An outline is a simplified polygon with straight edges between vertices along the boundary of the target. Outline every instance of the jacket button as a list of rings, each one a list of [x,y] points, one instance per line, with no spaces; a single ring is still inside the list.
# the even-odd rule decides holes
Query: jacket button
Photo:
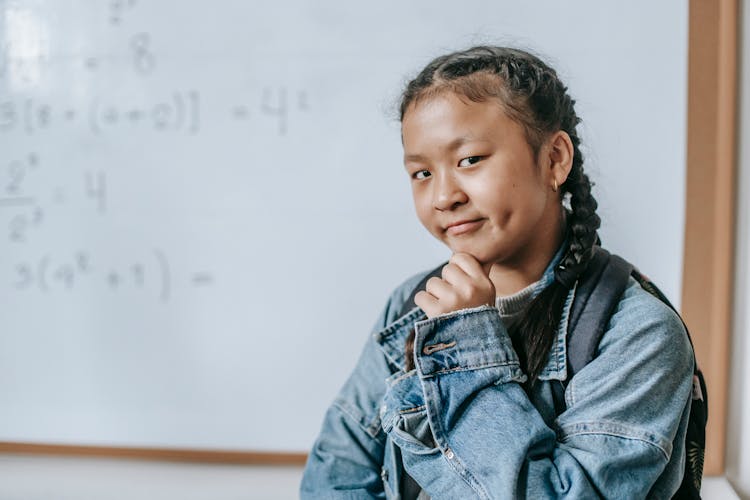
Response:
[[[451,460],[454,458],[454,454],[452,450],[449,447],[445,452],[445,457],[450,460]]]
[[[383,468],[381,472],[381,477],[384,482],[387,482],[388,480],[388,470],[385,468]]]

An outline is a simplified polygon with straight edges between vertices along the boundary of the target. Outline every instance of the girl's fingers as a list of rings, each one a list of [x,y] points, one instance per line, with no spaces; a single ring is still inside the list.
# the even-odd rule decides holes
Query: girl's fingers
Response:
[[[425,287],[425,291],[429,293],[437,299],[445,298],[453,293],[453,288],[451,284],[440,278],[436,277],[431,277],[427,282]]]
[[[487,269],[474,257],[467,253],[454,253],[448,262],[455,264],[463,270],[468,275],[477,280],[488,279],[489,271],[491,264],[487,265]]]
[[[442,278],[432,277],[425,283],[425,290],[418,292],[415,296],[415,302],[425,313],[430,318],[444,313],[482,305],[494,305],[495,293],[493,284],[476,259],[468,254],[455,254],[442,270]]]
[[[420,291],[414,296],[414,301],[417,306],[424,311],[427,316],[430,317],[437,315],[436,311],[438,311],[439,307],[439,303],[438,299],[429,293],[425,291]]]
[[[467,274],[463,269],[454,263],[450,262],[442,267],[442,279],[455,287],[471,281],[472,277]]]

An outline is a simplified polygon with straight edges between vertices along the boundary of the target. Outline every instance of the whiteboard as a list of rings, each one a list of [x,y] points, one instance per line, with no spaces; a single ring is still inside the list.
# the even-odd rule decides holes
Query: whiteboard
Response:
[[[687,28],[687,2],[513,2],[381,1],[364,5],[343,1],[207,2],[120,0],[104,1],[0,0],[0,316],[0,441],[92,445],[269,451],[306,451],[313,442],[325,410],[346,377],[390,291],[404,279],[447,258],[449,254],[421,228],[413,212],[395,110],[401,88],[432,56],[479,43],[513,44],[540,52],[558,69],[578,103],[588,170],[597,187],[605,246],[633,260],[679,302],[684,215]]]

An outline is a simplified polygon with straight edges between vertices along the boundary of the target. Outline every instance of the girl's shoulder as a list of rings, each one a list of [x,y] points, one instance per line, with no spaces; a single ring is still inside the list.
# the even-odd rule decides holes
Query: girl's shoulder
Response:
[[[692,358],[692,348],[686,331],[680,316],[665,303],[643,288],[636,279],[630,276],[628,284],[619,301],[610,319],[599,345],[600,352],[604,352],[611,348],[620,348],[627,347],[629,351],[667,349],[678,358]]]
[[[613,314],[613,320],[620,320],[629,321],[637,318],[641,321],[662,321],[682,325],[682,321],[678,315],[671,307],[648,291],[642,287],[636,279],[631,276],[628,281],[628,283]]]

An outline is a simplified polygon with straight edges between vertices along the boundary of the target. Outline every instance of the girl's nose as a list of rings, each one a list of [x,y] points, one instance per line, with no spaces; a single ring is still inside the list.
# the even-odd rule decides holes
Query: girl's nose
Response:
[[[440,211],[452,210],[458,206],[468,202],[468,196],[458,183],[449,172],[437,175],[433,204],[435,208]]]

